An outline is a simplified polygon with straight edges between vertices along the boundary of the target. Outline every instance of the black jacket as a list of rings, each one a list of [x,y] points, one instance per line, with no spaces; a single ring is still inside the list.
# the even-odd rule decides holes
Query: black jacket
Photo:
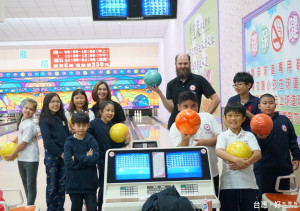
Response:
[[[52,126],[48,124],[47,120],[45,119],[42,120],[39,125],[40,125],[40,130],[42,135],[45,151],[49,152],[58,157],[59,156],[64,152],[64,145],[67,137],[71,134],[69,130],[68,125],[66,125],[60,117],[53,115],[52,118],[53,123]]]
[[[97,169],[96,165],[99,157],[99,151],[97,142],[91,135],[87,133],[85,138],[82,140],[77,139],[73,136],[69,136],[66,141],[65,146],[64,156],[64,160],[66,167],[66,193],[70,194],[75,193],[96,193],[98,186],[98,182]],[[87,156],[87,152],[91,149],[93,150],[93,156]],[[75,156],[73,161],[72,156]]]
[[[189,200],[188,198],[180,196],[175,187],[173,186],[171,187],[166,189],[158,193],[152,194],[144,204],[142,208],[142,211],[195,211],[192,204]]]
[[[117,148],[121,148],[126,146],[126,144],[124,143],[116,143],[112,141],[109,135],[110,128],[113,126],[112,122],[108,122],[106,125],[100,118],[96,118],[90,122],[90,128],[88,129],[88,133],[89,133],[95,138],[99,145],[99,161],[102,161],[104,164],[105,154],[108,149]]]
[[[114,124],[124,122],[126,119],[123,108],[122,107],[120,104],[114,101],[112,101],[114,105],[115,110],[115,114],[112,120],[110,121]],[[100,106],[99,108],[99,103],[96,103],[96,105],[95,103],[91,109],[94,113],[95,115],[95,117],[99,117],[99,112]]]
[[[291,122],[287,117],[283,115],[279,115],[277,111],[272,118],[273,122],[273,128],[271,134],[264,141],[256,137],[260,146],[261,150],[262,157],[259,161],[254,164],[254,171],[256,174],[265,172],[266,173],[282,173],[289,174],[293,172],[292,164],[291,162],[290,153],[292,154],[293,160],[300,160],[300,154],[296,136],[294,128]]]

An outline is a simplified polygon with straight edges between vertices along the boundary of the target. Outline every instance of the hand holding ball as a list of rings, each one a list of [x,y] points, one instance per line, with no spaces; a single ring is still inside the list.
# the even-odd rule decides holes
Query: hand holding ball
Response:
[[[6,156],[12,154],[15,150],[17,148],[17,144],[13,142],[8,142],[6,143],[1,147],[0,152],[1,157],[5,160],[6,160]],[[17,155],[14,158],[15,160],[18,156]]]
[[[125,124],[121,123],[116,123],[118,124],[114,124],[111,128],[109,132],[110,138],[116,143],[121,143],[125,141],[126,140],[126,136],[129,129],[128,128]]]
[[[197,112],[194,111],[190,109],[185,109],[187,110],[183,110],[177,114],[175,121],[176,126],[178,130],[182,133],[187,134],[195,134],[198,130],[200,126],[201,122],[201,120]]]
[[[250,124],[251,129],[255,134],[263,136],[265,135],[269,135],[271,133],[273,126],[273,122],[271,118],[268,115],[264,114],[261,113],[256,115],[251,119]]]

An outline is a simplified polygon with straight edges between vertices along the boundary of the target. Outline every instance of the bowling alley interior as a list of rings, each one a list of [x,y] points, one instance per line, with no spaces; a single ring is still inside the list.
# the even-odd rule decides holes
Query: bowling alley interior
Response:
[[[106,211],[173,210],[229,211],[236,210],[300,210],[300,173],[299,168],[300,123],[300,55],[300,5],[298,0],[64,0],[0,0],[0,211],[47,210],[99,210]],[[87,113],[89,123],[85,123],[80,113]],[[95,185],[87,191],[86,186],[95,178]],[[229,144],[241,141],[229,150]],[[245,196],[249,196],[249,200],[239,200]]]

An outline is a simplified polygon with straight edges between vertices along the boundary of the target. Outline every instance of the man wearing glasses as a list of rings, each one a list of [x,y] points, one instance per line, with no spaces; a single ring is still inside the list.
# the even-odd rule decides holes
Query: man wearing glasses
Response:
[[[255,96],[251,95],[250,90],[252,87],[254,83],[254,79],[253,79],[252,75],[246,72],[238,72],[234,77],[233,81],[234,83],[233,87],[237,93],[238,94],[234,96],[229,99],[228,102],[234,101],[239,102],[246,107],[246,114],[247,118],[246,119],[242,124],[242,126],[243,130],[252,132],[250,126],[250,121],[252,117],[256,114],[261,113],[260,109],[258,107],[259,102],[259,98]]]

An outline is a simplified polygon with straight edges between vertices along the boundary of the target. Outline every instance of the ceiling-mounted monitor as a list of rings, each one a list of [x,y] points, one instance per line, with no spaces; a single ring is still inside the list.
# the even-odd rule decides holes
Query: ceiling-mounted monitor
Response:
[[[93,18],[94,21],[122,20],[141,20],[162,19],[175,19],[177,14],[177,0],[92,0],[92,4]]]

